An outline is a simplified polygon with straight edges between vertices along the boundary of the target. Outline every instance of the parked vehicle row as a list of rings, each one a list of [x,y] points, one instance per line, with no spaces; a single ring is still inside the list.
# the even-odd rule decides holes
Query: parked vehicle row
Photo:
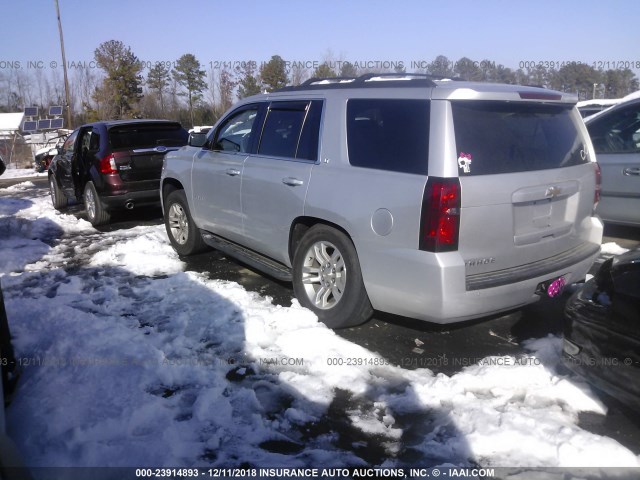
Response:
[[[194,131],[186,148],[188,133],[176,122],[146,120],[99,122],[77,128],[57,150],[49,174],[52,203],[62,209],[70,198],[84,202],[89,220],[96,226],[108,221],[112,210],[163,202],[168,235],[177,252],[186,255],[214,246],[277,278],[293,281],[296,296],[330,325],[338,327],[362,323],[375,309],[441,323],[468,319],[526,305],[553,284],[580,281],[596,254],[603,230],[592,209],[607,221],[634,224],[640,211],[639,173],[633,163],[640,143],[640,99],[625,102],[586,121],[591,141],[575,112],[575,98],[562,93],[526,87],[443,81],[418,75],[368,76],[355,79],[309,81],[305,85],[247,99],[235,106],[213,127]],[[596,152],[602,171],[594,163]]]

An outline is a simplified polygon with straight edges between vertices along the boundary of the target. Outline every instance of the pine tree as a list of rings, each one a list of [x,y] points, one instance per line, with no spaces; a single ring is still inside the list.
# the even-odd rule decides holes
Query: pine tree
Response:
[[[205,80],[206,71],[201,69],[201,65],[194,55],[188,53],[181,56],[176,63],[176,67],[172,71],[173,78],[188,92],[181,94],[188,97],[190,118],[192,126],[194,125],[193,105],[200,99],[202,91],[207,87]]]
[[[162,116],[165,116],[164,94],[169,84],[170,76],[170,71],[168,67],[162,63],[158,62],[150,69],[147,78],[147,86],[152,90],[157,93],[159,99]]]
[[[270,61],[262,65],[260,69],[260,78],[263,87],[269,92],[282,88],[287,85],[288,81],[285,62],[278,54],[271,57]]]
[[[128,46],[124,45],[121,41],[111,40],[101,44],[94,52],[96,63],[106,74],[106,76],[94,94],[94,99],[100,103],[113,107],[109,116],[115,118],[125,118],[134,117],[138,114],[137,109],[137,103],[142,97],[142,79],[141,72],[144,67]]]
[[[252,95],[259,94],[261,91],[258,77],[256,74],[256,66],[255,62],[245,62],[243,65],[236,67],[236,74],[239,79],[238,82],[238,90],[237,95],[238,99],[242,99]]]

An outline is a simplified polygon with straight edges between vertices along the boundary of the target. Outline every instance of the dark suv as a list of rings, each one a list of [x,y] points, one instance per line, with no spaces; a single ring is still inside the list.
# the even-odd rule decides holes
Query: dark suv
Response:
[[[81,126],[71,134],[53,159],[49,168],[49,181],[52,204],[57,209],[65,208],[69,199],[83,200],[89,221],[94,225],[106,224],[110,218],[110,212],[117,209],[159,204],[159,182],[164,156],[168,151],[176,150],[187,143],[188,133],[179,123],[165,120],[125,120],[93,123]]]

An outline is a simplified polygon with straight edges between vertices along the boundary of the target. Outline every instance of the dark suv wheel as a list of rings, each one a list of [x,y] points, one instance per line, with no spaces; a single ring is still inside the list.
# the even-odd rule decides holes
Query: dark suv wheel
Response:
[[[167,234],[172,245],[178,254],[186,256],[204,251],[207,247],[203,240],[199,230],[193,221],[188,207],[188,203],[183,190],[177,190],[169,193],[164,202],[164,217]]]
[[[342,328],[358,325],[368,320],[373,311],[364,286],[355,247],[348,237],[335,229],[325,225],[316,225],[308,230],[297,247],[293,262],[293,283],[294,291],[301,305],[311,309],[321,321],[331,328]]]
[[[101,202],[94,185],[90,180],[85,186],[83,196],[86,214],[91,224],[95,226],[101,225],[109,222],[110,218],[110,214],[104,207]]]
[[[64,193],[57,184],[57,182],[53,174],[49,174],[49,183],[50,195],[53,205],[55,209],[60,210],[67,206],[67,199]]]

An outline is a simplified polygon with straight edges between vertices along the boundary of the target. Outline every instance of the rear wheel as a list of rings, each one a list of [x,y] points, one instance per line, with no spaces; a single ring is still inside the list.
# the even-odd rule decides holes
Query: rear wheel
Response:
[[[368,320],[372,314],[373,310],[364,286],[355,247],[348,237],[335,229],[325,225],[317,225],[309,229],[300,242],[294,256],[293,265],[293,283],[294,291],[301,305],[311,309],[321,321],[331,328],[343,328],[358,325]]]
[[[56,179],[52,173],[49,177],[49,182],[50,194],[53,206],[55,209],[60,210],[67,206],[67,199],[65,195],[58,185]]]
[[[110,218],[110,212],[107,211],[102,204],[95,188],[94,184],[90,180],[85,186],[83,196],[86,214],[91,224],[95,226],[101,225],[109,222]]]
[[[179,255],[188,256],[206,250],[207,246],[203,240],[200,232],[191,217],[186,196],[183,190],[175,190],[168,195],[164,202],[164,215],[166,231],[170,241],[173,247]]]

